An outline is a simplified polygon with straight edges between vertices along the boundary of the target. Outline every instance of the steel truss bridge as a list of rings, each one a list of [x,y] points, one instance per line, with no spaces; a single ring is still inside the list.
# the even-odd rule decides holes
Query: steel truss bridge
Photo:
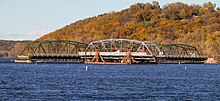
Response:
[[[116,62],[120,63],[126,56],[128,51],[130,51],[132,58],[132,60],[136,60],[135,61],[140,63],[147,62],[155,62],[155,56],[160,53],[160,51],[158,47],[155,43],[146,41],[133,40],[125,39],[108,39],[106,40],[102,40],[91,42],[86,49],[86,50],[87,51],[83,52],[78,53],[83,57],[81,58],[86,58],[86,61],[92,61],[92,60],[96,54],[96,49],[98,49],[100,57],[100,60],[98,61],[112,62]],[[101,60],[102,59],[104,60]]]
[[[160,58],[158,60],[159,62],[174,63],[178,62],[191,63],[204,63],[207,58],[209,57],[201,55],[197,49],[196,47],[184,44],[161,44],[160,46],[159,44],[160,51],[161,49],[161,54],[156,57]]]
[[[27,45],[22,51],[20,55],[19,57],[18,55],[18,60],[32,60],[28,62],[43,62],[41,61],[48,62],[60,62],[58,61],[65,62],[71,62],[82,61],[78,53],[82,51],[85,51],[87,44],[79,42],[74,41],[62,40],[54,40],[52,41],[44,41],[34,42],[27,44]]]
[[[79,42],[63,40],[46,41],[34,42],[30,43],[26,46],[18,57],[18,60],[29,60],[28,62],[40,62],[44,61],[49,62],[55,62],[59,61],[64,62],[91,62],[114,62],[119,63],[130,60],[132,64],[133,63],[160,63],[164,62],[173,63],[181,62],[190,63],[203,63],[207,58],[206,56],[202,56],[198,51],[196,47],[191,46],[183,44],[166,44],[158,45],[152,42],[146,41],[135,40],[125,39],[109,39],[105,40],[92,41],[89,45]]]

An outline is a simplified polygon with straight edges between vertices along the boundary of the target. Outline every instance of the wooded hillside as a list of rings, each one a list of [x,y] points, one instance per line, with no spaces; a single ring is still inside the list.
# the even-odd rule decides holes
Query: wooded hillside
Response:
[[[202,5],[190,5],[179,2],[169,4],[162,6],[161,8],[157,1],[152,3],[138,3],[130,6],[130,8],[123,10],[119,12],[114,12],[102,14],[95,17],[89,18],[82,20],[76,22],[66,26],[56,31],[43,36],[36,40],[53,40],[57,39],[64,40],[71,40],[84,42],[88,43],[94,40],[106,39],[113,38],[125,38],[130,39],[145,40],[155,42],[159,44],[163,44],[168,43],[168,44],[175,43],[180,43],[192,45],[198,48],[204,54],[214,58],[220,61],[220,9],[215,7],[217,6],[210,2],[205,3]]]
[[[3,57],[9,57],[13,58],[17,57],[26,45],[26,44],[32,42],[30,41],[20,41],[6,40],[0,40],[0,58]]]

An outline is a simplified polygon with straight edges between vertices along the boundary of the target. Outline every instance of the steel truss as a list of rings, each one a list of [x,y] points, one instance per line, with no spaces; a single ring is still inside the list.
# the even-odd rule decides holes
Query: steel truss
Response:
[[[200,56],[200,53],[198,51],[196,47],[184,44],[161,44],[163,45],[159,45],[160,50],[162,51],[164,55],[168,55],[183,56]]]
[[[27,44],[25,48],[24,48],[20,54],[20,56],[40,56],[38,55],[45,56],[59,56],[66,55],[64,56],[71,55],[78,55],[78,52],[85,51],[85,50],[87,46],[87,44],[79,42],[63,40],[54,40],[52,41],[44,41],[34,42]]]
[[[103,40],[95,41],[91,42],[86,49],[86,52],[95,52],[96,47],[98,47],[100,53],[101,52],[127,52],[129,50],[132,52],[136,52],[136,53],[140,52],[144,52],[148,55],[158,55],[160,52],[160,50],[156,44],[152,42],[146,41],[133,40],[125,39],[106,39],[108,40]]]
[[[127,39],[106,39],[108,40],[104,40],[94,41],[89,44],[84,53],[82,52],[79,53],[81,57],[86,59],[85,60],[87,63],[94,62],[95,59],[95,63],[100,62],[107,63],[111,62],[110,63],[114,62],[115,63],[125,63],[129,64],[136,63],[143,63],[156,62],[154,57],[160,54],[160,51],[158,47],[155,43],[146,41],[133,40]]]

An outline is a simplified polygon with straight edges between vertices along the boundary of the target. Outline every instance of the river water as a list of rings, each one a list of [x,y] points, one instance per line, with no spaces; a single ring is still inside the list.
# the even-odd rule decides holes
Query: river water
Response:
[[[164,101],[169,100],[220,100],[220,65],[189,64],[158,64],[136,65],[96,65],[74,64],[22,64],[6,63],[2,63],[0,66],[0,100],[72,100],[143,100],[145,101],[160,100]]]

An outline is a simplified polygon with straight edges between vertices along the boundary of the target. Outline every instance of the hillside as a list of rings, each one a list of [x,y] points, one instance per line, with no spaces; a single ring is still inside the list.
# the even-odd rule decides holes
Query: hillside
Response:
[[[162,6],[161,8],[157,1],[152,3],[138,3],[130,6],[130,8],[123,10],[119,12],[114,12],[102,14],[95,17],[89,18],[82,20],[76,22],[66,26],[58,30],[41,37],[36,40],[53,40],[57,39],[62,40],[71,40],[89,43],[94,40],[106,39],[113,38],[122,38],[142,40],[146,40],[162,44],[167,43],[180,43],[187,44],[195,46],[204,54],[214,58],[217,60],[220,60],[220,48],[219,50],[220,42],[220,11],[218,7],[216,10],[216,5],[210,2],[205,3],[202,5],[190,5],[179,2],[169,4]]]

